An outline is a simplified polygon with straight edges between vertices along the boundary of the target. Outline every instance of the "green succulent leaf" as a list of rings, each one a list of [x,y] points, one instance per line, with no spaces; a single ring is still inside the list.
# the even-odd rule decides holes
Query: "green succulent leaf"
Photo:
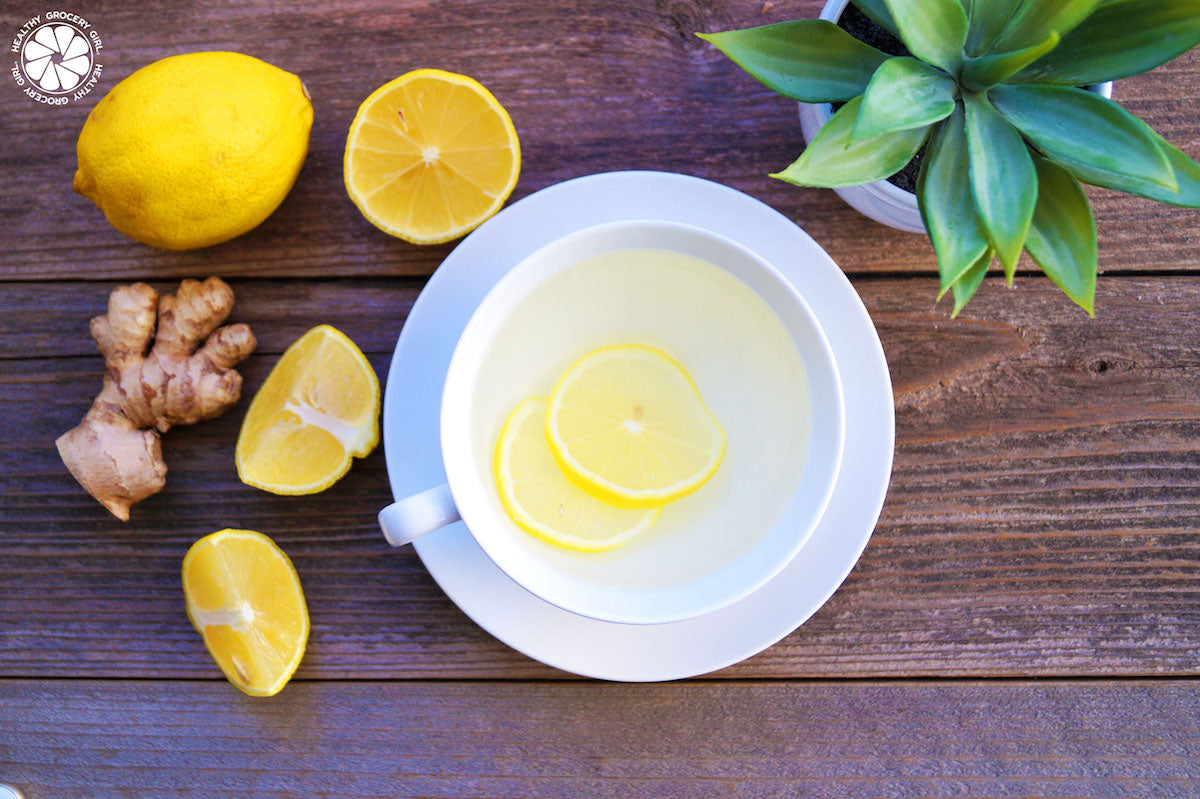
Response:
[[[994,41],[990,51],[999,52],[1022,49],[1033,43],[1043,41],[1052,30],[1063,36],[1080,24],[1094,12],[1102,0],[1026,0]]]
[[[921,60],[939,67],[953,74],[957,72],[964,58],[963,48],[967,32],[967,17],[962,4],[957,0],[884,0],[898,28],[900,37],[911,52]]]
[[[893,34],[898,36],[898,29],[884,0],[851,0],[852,4],[873,21]]]
[[[867,87],[852,135],[854,142],[893,132],[928,125],[947,117],[954,109],[957,86],[954,80],[944,72],[915,59],[906,57],[891,58],[878,68]]]
[[[1016,76],[1016,82],[1048,83],[1075,86],[1123,78],[1149,71],[1178,56],[1200,43],[1200,0],[1111,0],[1101,5],[1092,15],[1065,36],[1054,51],[1027,67]]]
[[[1077,165],[1066,167],[1073,175],[1083,182],[1147,198],[1167,204],[1192,208],[1200,208],[1200,165],[1155,133],[1155,138],[1160,147],[1167,156],[1179,185],[1178,194],[1154,182],[1131,176],[1121,176]]]
[[[1044,40],[1023,49],[1005,53],[999,53],[968,59],[960,74],[960,79],[965,88],[976,91],[981,91],[1001,83],[1027,66],[1051,51],[1057,46],[1060,40],[1057,32],[1051,30]]]
[[[1086,173],[1100,177],[1104,176],[1141,178],[1174,191],[1179,187],[1170,162],[1156,141],[1156,135],[1150,127],[1112,101],[1078,88],[1046,85],[1001,85],[991,90],[988,95],[996,108],[1034,145],[1045,155],[1081,177]]]
[[[934,136],[923,161],[916,191],[922,216],[938,259],[940,286],[939,298],[965,274],[990,247],[988,239],[976,212],[971,190],[964,112],[962,105],[957,105],[950,117]]]
[[[1022,3],[1022,0],[980,0],[971,3],[969,26],[965,49],[968,55],[976,56],[986,51],[995,39],[1013,17]]]
[[[966,126],[972,195],[984,229],[1002,264],[1010,283],[1028,231],[1037,197],[1037,175],[1028,148],[1017,129],[992,106],[983,94],[965,94]]]
[[[1134,186],[1126,188],[1119,185],[1109,186],[1129,193],[1148,197],[1168,204],[1192,208],[1200,208],[1200,164],[1169,143],[1159,134],[1155,133],[1156,140],[1172,165],[1179,187],[1178,193],[1166,195],[1165,190],[1158,190],[1153,193]],[[1158,189],[1152,183],[1149,189]]]
[[[842,107],[820,130],[797,160],[785,169],[770,176],[798,185],[834,188],[861,184],[883,179],[900,170],[911,160],[928,136],[928,127],[906,130],[864,141],[853,142],[851,137],[863,98],[855,98]]]
[[[832,23],[824,20],[799,20],[734,31],[695,34],[700,38],[711,43],[748,73],[772,90],[790,98],[805,102],[842,102],[861,95],[875,71],[889,56],[855,38]]]
[[[1038,180],[1038,197],[1025,248],[1046,274],[1077,304],[1093,317],[1098,260],[1096,227],[1090,206],[1081,185],[1067,170],[1044,158],[1034,157]]]
[[[950,318],[956,318],[980,286],[994,255],[993,251],[989,249],[974,263],[970,267],[951,287],[954,299],[954,307]]]

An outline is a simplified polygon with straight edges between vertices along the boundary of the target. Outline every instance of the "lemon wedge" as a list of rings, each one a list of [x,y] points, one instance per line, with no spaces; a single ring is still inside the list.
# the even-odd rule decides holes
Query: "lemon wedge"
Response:
[[[649,508],[662,506],[695,492],[715,474],[724,456],[726,441],[723,429],[706,407],[694,382],[681,365],[661,350],[639,344],[605,347],[586,354],[569,367],[552,390],[546,420],[546,436],[554,456],[564,473],[587,493],[607,503],[624,508]]]
[[[469,232],[499,210],[515,186],[520,170],[520,150],[516,131],[507,112],[487,89],[469,76],[433,69],[419,69],[398,77],[373,92],[359,108],[348,135],[344,159],[344,178],[348,194],[369,221],[389,234],[417,244],[445,242]]]
[[[378,378],[359,348],[339,330],[325,324],[308,331],[287,349],[253,399],[244,419],[236,446],[235,459],[240,479],[247,484],[273,493],[289,495],[317,493],[329,487],[349,470],[353,457],[366,457],[378,443],[381,394]]]
[[[288,556],[267,536],[250,530],[224,529],[201,538],[190,547],[182,563],[182,581],[188,617],[227,679],[245,693],[254,696],[273,696],[285,686],[303,658],[310,627],[309,617],[299,577]]]
[[[544,434],[548,399],[535,397],[522,401],[509,416],[498,439],[493,463],[495,479],[503,505],[515,522],[529,533],[559,547],[580,552],[599,552],[621,546],[651,527],[661,514],[661,510],[628,510],[613,507],[598,500],[581,490],[564,476],[551,453]]]

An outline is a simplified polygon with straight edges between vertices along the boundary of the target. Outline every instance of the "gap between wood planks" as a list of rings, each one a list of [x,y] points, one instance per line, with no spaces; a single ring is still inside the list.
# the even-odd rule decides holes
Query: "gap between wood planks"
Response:
[[[841,686],[954,684],[959,685],[1024,685],[1085,683],[1089,684],[1160,683],[1187,683],[1200,682],[1200,672],[1195,673],[1098,675],[1001,676],[985,677],[975,675],[846,677],[816,676],[794,677],[714,677],[705,675],[689,678],[651,682],[624,682],[568,674],[562,677],[406,677],[384,678],[326,677],[292,677],[288,684],[333,684],[340,683],[356,685],[415,683],[426,685],[451,685],[481,683],[554,685],[575,685],[582,682],[610,685],[664,685],[674,683],[707,686],[719,686],[734,683],[745,685],[836,685]],[[8,674],[0,677],[0,686],[9,683],[135,683],[206,684],[227,682],[225,676],[173,678],[136,676],[51,676]]]

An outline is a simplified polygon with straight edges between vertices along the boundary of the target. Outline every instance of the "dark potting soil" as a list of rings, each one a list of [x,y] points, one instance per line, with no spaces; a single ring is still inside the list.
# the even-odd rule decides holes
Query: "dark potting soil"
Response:
[[[878,25],[851,3],[847,6],[836,24],[857,39],[891,56],[905,57],[912,56],[910,52],[900,39]]]
[[[910,52],[900,39],[875,23],[852,4],[849,3],[836,24],[857,39],[891,56],[911,56]],[[916,185],[921,163],[925,152],[924,144],[914,157],[902,170],[887,178],[887,181],[906,191],[915,192]],[[843,104],[834,104],[835,112]]]

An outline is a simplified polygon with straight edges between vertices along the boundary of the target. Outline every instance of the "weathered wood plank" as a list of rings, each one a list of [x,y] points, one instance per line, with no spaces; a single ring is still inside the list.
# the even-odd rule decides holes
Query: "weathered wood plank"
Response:
[[[898,449],[893,484],[879,527],[861,563],[832,601],[797,633],[721,677],[987,675],[1200,674],[1200,332],[1194,321],[1200,287],[1192,277],[1102,279],[1097,320],[1089,320],[1044,279],[1023,279],[1015,294],[991,279],[958,322],[931,304],[935,284],[929,279],[868,279],[857,283],[884,338],[897,391]],[[222,526],[244,526],[270,533],[290,553],[303,577],[315,626],[301,678],[545,677],[556,673],[509,650],[473,625],[442,594],[411,551],[389,551],[376,530],[374,513],[390,497],[381,453],[374,453],[331,490],[313,497],[279,498],[241,485],[236,478],[231,452],[244,405],[218,420],[167,435],[168,489],[137,507],[128,526],[114,521],[76,486],[54,454],[52,439],[79,419],[97,388],[101,366],[81,328],[109,287],[97,283],[58,303],[52,290],[22,285],[17,323],[0,322],[22,344],[0,348],[0,503],[0,676],[207,677],[216,672],[184,615],[178,580],[179,561],[193,539]],[[413,291],[390,283],[240,281],[236,318],[251,321],[265,345],[245,366],[247,392],[256,388],[283,347],[315,322],[332,320],[365,345],[381,377]],[[13,360],[21,347],[36,358]]]
[[[1177,681],[1013,683],[814,683],[632,685],[451,683],[295,683],[272,700],[251,700],[222,683],[10,682],[0,683],[0,777],[26,788],[31,799],[149,794],[185,797],[412,796],[755,797],[997,797],[1193,797],[1200,777],[1200,685]]]
[[[816,16],[821,0],[703,2],[699,0],[529,3],[522,0],[465,0],[447,4],[425,0],[321,2],[275,14],[256,4],[224,5],[218,10],[178,0],[147,6],[101,0],[83,9],[105,36],[104,78],[95,92],[66,108],[47,108],[31,101],[10,85],[0,93],[0,212],[4,276],[11,279],[180,277],[214,273],[229,276],[429,275],[453,245],[421,248],[391,239],[368,225],[345,195],[340,171],[345,135],[359,102],[381,82],[417,66],[437,66],[475,75],[509,108],[522,140],[524,171],[514,198],[565,179],[613,169],[658,169],[695,174],[734,186],[769,203],[805,227],[850,272],[933,271],[933,254],[925,238],[893,231],[859,216],[829,191],[796,188],[765,176],[789,163],[802,149],[794,104],[764,89],[691,33]],[[91,106],[120,79],[149,62],[173,53],[208,49],[244,50],[302,75],[317,109],[310,154],[294,190],[279,210],[257,230],[228,244],[190,253],[158,252],[111,230],[96,207],[70,191],[77,134]],[[1200,269],[1200,239],[1194,235],[1198,214],[1104,191],[1094,191],[1103,268],[1127,270]],[[1148,75],[1120,82],[1114,95],[1188,153],[1200,156],[1200,53],[1194,53]],[[0,12],[3,30],[17,29],[28,10]]]
[[[384,354],[394,349],[399,332],[423,285],[422,279],[284,280],[230,280],[236,300],[229,322],[248,322],[258,339],[257,354],[278,354],[306,331],[319,324],[331,324],[349,335],[365,352]],[[31,359],[52,357],[96,355],[96,348],[89,332],[89,319],[106,311],[108,296],[117,285],[127,285],[127,280],[68,283],[16,282],[0,283],[0,359]],[[172,292],[178,289],[179,281],[150,281],[159,292]]]

